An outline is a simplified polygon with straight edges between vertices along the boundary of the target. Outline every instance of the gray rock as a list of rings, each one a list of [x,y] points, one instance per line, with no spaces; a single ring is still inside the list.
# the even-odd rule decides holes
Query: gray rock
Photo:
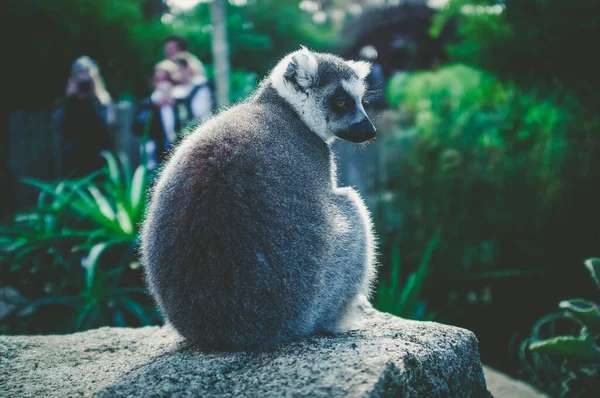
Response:
[[[273,351],[262,352],[203,353],[186,346],[170,327],[118,328],[104,328],[63,336],[0,336],[0,396],[21,397],[70,397],[74,396],[135,397],[197,396],[204,397],[489,397],[474,334],[467,330],[435,323],[408,321],[372,310],[367,320],[358,330],[330,336],[315,336]]]

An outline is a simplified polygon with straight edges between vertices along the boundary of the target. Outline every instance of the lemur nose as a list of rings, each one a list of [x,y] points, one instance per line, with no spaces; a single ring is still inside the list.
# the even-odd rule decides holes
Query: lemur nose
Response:
[[[354,133],[362,136],[365,141],[374,137],[376,132],[376,128],[367,116],[363,120],[351,126],[350,130]]]
[[[340,132],[336,134],[338,137],[355,143],[359,143],[364,142],[375,137],[376,129],[368,117],[366,117],[359,122],[353,124],[345,131]]]
[[[369,134],[371,134],[374,136],[376,132],[376,128],[375,127],[368,117],[365,117],[365,118],[361,123],[365,124],[364,125],[364,131]]]

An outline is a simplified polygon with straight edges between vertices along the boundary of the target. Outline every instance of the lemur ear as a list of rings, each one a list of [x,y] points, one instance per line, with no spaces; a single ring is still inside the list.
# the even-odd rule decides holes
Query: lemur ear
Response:
[[[369,74],[371,69],[371,63],[364,61],[351,61],[351,60],[346,63],[351,67],[358,77],[361,80],[365,79]]]
[[[303,49],[292,56],[283,76],[285,80],[292,84],[298,91],[303,91],[316,83],[317,70],[318,66],[317,61],[313,54],[305,47],[301,47]]]

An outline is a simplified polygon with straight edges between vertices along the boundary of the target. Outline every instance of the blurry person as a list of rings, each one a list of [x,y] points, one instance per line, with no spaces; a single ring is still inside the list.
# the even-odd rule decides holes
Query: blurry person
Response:
[[[213,91],[206,76],[206,71],[201,61],[196,57],[188,52],[183,52],[172,59],[178,64],[182,82],[173,89],[173,94],[176,99],[176,107],[178,114],[178,118],[183,127],[193,120],[196,123],[201,123],[211,117],[213,108]]]
[[[109,125],[111,98],[106,89],[97,63],[88,56],[83,56],[78,58],[72,63],[70,77],[67,82],[65,103],[55,114],[57,124],[62,133],[63,163],[64,174],[69,177],[80,177],[90,174],[104,166],[104,161],[100,155],[100,151],[109,149],[108,125]]]
[[[167,37],[164,41],[164,49],[165,55],[167,59],[171,59],[183,52],[187,52],[189,47],[188,42],[185,38],[176,35],[172,35]]]
[[[151,95],[140,103],[134,117],[133,130],[135,134],[141,136],[145,135],[148,139],[143,150],[148,156],[148,167],[152,169],[164,160],[169,148],[177,141],[179,131],[181,127],[175,111],[176,100],[173,96],[172,91],[176,84],[180,83],[181,79],[178,65],[170,60],[163,60],[154,67],[153,86],[153,91]]]
[[[367,76],[366,81],[369,87],[368,103],[370,108],[380,110],[385,106],[384,83],[384,79],[382,66],[377,61],[378,53],[375,47],[371,45],[367,45],[362,47],[359,53],[360,59],[370,62],[372,66],[370,74]]]

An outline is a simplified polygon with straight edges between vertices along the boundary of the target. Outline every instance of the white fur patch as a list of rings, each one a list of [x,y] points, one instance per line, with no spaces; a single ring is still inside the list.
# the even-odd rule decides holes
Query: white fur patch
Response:
[[[356,99],[359,112],[358,113],[360,119],[367,117],[366,112],[363,106],[362,101],[363,96],[366,90],[365,84],[363,80],[354,79],[350,80],[342,80],[342,86],[346,92]]]
[[[371,63],[364,61],[354,61],[350,60],[345,62],[352,68],[357,75],[359,79],[363,80],[364,79],[369,75],[371,68]]]
[[[273,70],[271,74],[271,80],[277,91],[281,94],[285,91],[290,91],[296,95],[296,90],[284,77],[286,71],[290,62],[294,62],[298,65],[297,80],[298,84],[307,89],[313,81],[317,74],[318,68],[318,63],[315,57],[307,48],[303,46],[302,49],[289,54],[280,61]]]
[[[271,72],[270,79],[273,86],[282,98],[286,100],[296,111],[309,128],[318,135],[325,141],[331,140],[333,136],[327,133],[327,126],[324,115],[319,113],[320,107],[311,96],[298,91],[284,76],[290,62],[296,62],[299,68],[297,82],[310,92],[310,86],[318,71],[318,63],[315,57],[306,47],[302,47],[302,49],[289,54],[280,61]]]
[[[348,94],[349,94],[360,102],[366,90],[365,83],[361,80],[355,79],[350,80],[342,80],[342,86]]]
[[[366,221],[366,248],[365,248],[367,255],[365,263],[365,276],[362,285],[362,293],[369,299],[372,295],[374,290],[375,278],[378,264],[376,260],[376,255],[377,245],[376,236],[373,230],[373,223],[371,218],[371,214],[368,209],[361,196],[353,189],[346,190],[348,195],[354,202],[362,219]]]
[[[302,73],[303,77],[310,78],[311,83],[316,76],[318,69],[318,63],[316,59],[312,53],[304,46],[302,46],[300,51],[296,55],[292,55],[298,63],[299,69]]]
[[[351,232],[350,224],[349,220],[338,210],[334,210],[333,215],[333,228],[336,234],[342,235]]]

